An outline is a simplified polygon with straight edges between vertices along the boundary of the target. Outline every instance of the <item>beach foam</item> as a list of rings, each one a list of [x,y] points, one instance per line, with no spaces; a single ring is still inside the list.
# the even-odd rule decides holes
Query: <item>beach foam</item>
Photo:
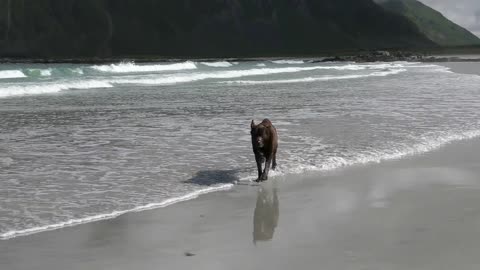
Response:
[[[24,72],[30,77],[51,76],[52,74],[52,69],[26,69]]]
[[[147,78],[118,79],[111,82],[113,83],[126,84],[157,85],[183,83],[209,79],[225,79],[252,76],[257,76],[287,73],[295,73],[304,71],[325,70],[333,69],[334,70],[354,70],[377,69],[383,69],[401,67],[401,65],[395,64],[358,65],[348,64],[350,65],[338,66],[324,66],[302,67],[267,68],[257,68],[242,70],[236,70],[220,71],[205,73],[197,73],[185,74],[167,75],[153,78],[145,77]]]
[[[190,61],[186,61],[188,62],[169,64],[142,65],[138,65],[133,62],[123,62],[118,64],[104,65],[99,65],[91,66],[91,68],[97,71],[111,73],[133,73],[152,72],[173,71],[197,69],[196,64]]]
[[[413,68],[421,68],[423,72],[434,73],[453,73],[449,67],[442,66],[438,65],[411,65],[408,67]]]
[[[347,166],[372,163],[378,163],[383,161],[396,159],[432,151],[452,142],[480,137],[480,130],[473,130],[455,134],[446,134],[442,136],[425,137],[420,143],[410,146],[395,149],[391,149],[381,152],[373,153],[369,155],[364,154],[358,155],[349,159],[341,157],[329,157],[321,164],[316,165],[312,164],[300,162],[294,166],[291,164],[284,165],[275,171],[271,171],[270,178],[292,174],[298,174],[317,171],[327,171],[336,169]],[[158,203],[152,203],[125,210],[115,211],[108,213],[102,214],[64,221],[53,224],[18,230],[11,230],[0,234],[0,240],[5,240],[20,236],[24,236],[41,232],[64,228],[101,220],[111,219],[130,212],[137,212],[166,207],[173,204],[194,199],[201,195],[214,192],[228,190],[234,187],[234,183],[229,184],[223,184],[198,190],[179,197],[170,198]],[[253,174],[240,178],[240,181],[252,181],[257,178]]]
[[[360,78],[375,77],[382,77],[390,75],[398,74],[407,70],[405,69],[394,69],[390,70],[374,72],[369,74],[347,75],[334,76],[328,75],[320,77],[308,77],[296,79],[278,80],[266,80],[262,81],[258,80],[246,80],[230,81],[224,82],[230,84],[248,84],[252,85],[259,84],[275,84],[292,83],[313,82],[320,81],[341,80],[356,79]]]
[[[270,176],[275,177],[294,174],[299,174],[311,172],[329,171],[349,166],[358,165],[362,165],[372,163],[379,163],[384,161],[393,160],[425,153],[433,151],[453,142],[471,139],[480,137],[480,130],[473,130],[455,134],[456,133],[445,134],[437,136],[427,136],[421,139],[418,143],[411,145],[406,145],[393,147],[368,153],[358,153],[354,154],[350,157],[331,156],[324,159],[317,163],[313,162],[302,157],[303,153],[293,156],[288,160],[284,161],[283,165],[278,167],[277,171],[271,171]],[[256,179],[255,173],[250,175],[241,177],[239,181],[252,181]],[[317,142],[318,148],[322,143]]]
[[[27,76],[21,71],[19,70],[3,70],[1,71],[0,72],[0,79],[4,79],[19,78],[23,78]]]
[[[107,82],[99,81],[81,81],[79,82],[53,83],[33,84],[16,85],[6,86],[0,87],[0,98],[10,97],[13,96],[30,95],[52,93],[60,92],[60,91],[72,89],[84,89],[105,88],[109,88],[114,87]]]
[[[218,62],[201,62],[201,64],[211,67],[231,67],[232,65],[232,64],[226,61],[222,61]]]
[[[8,197],[3,218],[0,239],[4,239],[116,217],[125,213],[163,207],[181,201],[193,199],[202,194],[230,188],[239,180],[246,181],[254,180],[256,175],[249,146],[250,137],[245,122],[256,101],[234,93],[239,87],[226,87],[210,84],[205,87],[178,87],[183,94],[176,96],[176,88],[169,86],[167,91],[150,91],[153,97],[167,104],[153,117],[145,117],[144,111],[151,111],[151,107],[131,111],[133,118],[120,118],[113,128],[95,118],[95,114],[88,115],[82,123],[71,123],[77,130],[75,144],[64,140],[65,136],[57,131],[30,125],[30,135],[23,135],[26,139],[10,141],[9,147],[22,150],[25,156],[35,155],[34,161],[13,157],[0,158],[0,165],[8,167],[9,178],[32,179],[30,164],[36,165],[35,175],[41,175],[52,179],[52,187],[37,186],[36,182],[22,181],[29,189],[18,190],[18,182],[7,181],[4,186],[8,194],[19,191],[22,197]],[[142,80],[156,84],[187,82],[194,80],[233,78],[297,72],[322,69],[341,70],[362,70],[355,72],[323,72],[259,78],[271,80],[256,83],[301,83],[293,87],[243,87],[242,91],[254,91],[276,98],[267,100],[269,107],[279,108],[270,112],[281,135],[281,161],[279,169],[271,174],[272,178],[284,175],[331,170],[351,165],[373,163],[428,152],[454,141],[478,137],[476,117],[476,76],[471,80],[450,74],[431,76],[429,69],[440,69],[435,65],[389,63],[334,65],[319,66],[308,64],[298,67],[256,68],[256,63],[242,64],[243,70],[219,69],[205,69],[210,71],[182,71],[175,74],[101,74],[86,67],[85,72],[91,80],[81,81],[64,66],[53,68],[53,78],[40,78],[35,82],[8,82],[0,86],[0,97],[56,92],[68,89],[81,89],[111,87],[116,83],[137,83]],[[38,115],[44,126],[56,127],[57,119],[49,116],[52,104],[60,104],[70,97],[49,100],[46,106],[32,99],[12,99],[5,102],[8,106],[37,106],[48,113]],[[404,72],[408,67],[409,76],[397,76],[384,80],[344,81],[339,87],[326,87],[318,91],[301,81],[346,80],[364,77],[387,76]],[[87,91],[91,101],[100,100],[99,106],[117,109],[117,102],[105,103],[103,91]],[[238,144],[227,147],[217,140],[215,148],[210,147],[219,130]],[[62,189],[65,182],[75,193],[76,197],[57,197],[55,188]],[[209,101],[218,98],[218,91],[230,98],[223,98],[220,108]],[[103,163],[108,166],[95,168],[105,176],[89,172],[91,166]],[[94,156],[94,162],[71,169],[70,164],[80,164]],[[128,97],[135,107],[142,108],[144,101]],[[229,120],[219,126],[215,118],[219,115]],[[54,82],[62,71],[71,77]],[[125,139],[128,143],[112,142],[114,137]],[[343,133],[344,127],[359,137],[350,138],[350,133]],[[43,199],[47,209],[35,207]],[[125,91],[113,92],[120,100]],[[187,138],[189,143],[176,141],[178,137]],[[14,122],[18,116],[14,115],[4,121]],[[174,149],[176,143],[181,143],[180,152]],[[16,212],[18,208],[27,209],[25,213]],[[170,106],[172,100],[183,104]],[[118,130],[118,124],[130,128]],[[130,144],[139,138],[142,144]],[[445,121],[437,124],[435,116]],[[206,183],[215,185],[204,190]],[[375,137],[379,141],[373,142],[368,139]],[[134,158],[137,165],[129,166]],[[256,112],[255,119],[264,112]],[[219,169],[231,168],[227,173]],[[50,134],[44,139],[41,133]],[[91,79],[97,74],[98,80]],[[110,187],[119,185],[117,190]],[[190,164],[187,169],[182,164]]]
[[[302,64],[305,62],[302,60],[275,60],[273,61],[272,62],[272,63],[277,64]]]
[[[75,74],[82,75],[84,74],[84,71],[80,68],[74,68],[69,70],[71,71],[71,72]]]
[[[81,218],[68,220],[63,222],[20,230],[13,230],[0,234],[0,240],[5,240],[20,236],[24,236],[41,232],[54,230],[62,228],[69,227],[92,222],[107,219],[111,219],[130,212],[137,212],[159,208],[165,207],[176,203],[194,199],[201,195],[213,192],[231,189],[235,185],[231,184],[224,184],[195,191],[185,195],[173,198],[170,198],[158,203],[152,203],[145,205],[136,207],[131,209],[118,211]]]

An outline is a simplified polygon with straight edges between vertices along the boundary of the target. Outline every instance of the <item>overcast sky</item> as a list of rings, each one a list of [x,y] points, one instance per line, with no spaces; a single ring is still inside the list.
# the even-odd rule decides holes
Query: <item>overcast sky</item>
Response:
[[[442,13],[446,17],[452,21],[471,31],[473,33],[480,37],[480,0],[420,0],[420,1]]]

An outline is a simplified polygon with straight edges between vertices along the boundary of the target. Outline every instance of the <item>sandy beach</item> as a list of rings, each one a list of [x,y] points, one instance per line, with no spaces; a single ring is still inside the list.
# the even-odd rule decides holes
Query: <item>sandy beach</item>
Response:
[[[478,255],[480,251],[480,140],[474,139],[450,144],[435,151],[403,159],[336,170],[328,173],[278,177],[260,185],[239,185],[229,191],[208,194],[196,199],[160,209],[122,215],[115,219],[97,222],[0,241],[0,269],[10,270],[105,269],[346,269],[478,269],[480,262]]]
[[[3,1],[0,22],[0,270],[239,270],[254,269],[277,270],[480,270],[480,63],[480,1],[412,0],[192,1],[119,1],[101,0],[67,1],[8,1]]]

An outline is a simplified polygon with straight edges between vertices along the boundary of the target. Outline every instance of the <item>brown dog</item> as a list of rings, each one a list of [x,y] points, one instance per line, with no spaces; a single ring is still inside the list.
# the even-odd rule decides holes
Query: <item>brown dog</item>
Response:
[[[267,180],[270,167],[271,165],[274,171],[277,165],[276,160],[276,155],[278,144],[278,137],[277,132],[275,128],[272,124],[270,120],[264,119],[260,124],[256,125],[252,119],[251,126],[251,135],[253,151],[254,153],[258,171],[258,177],[257,182]],[[265,160],[265,167],[262,173],[262,165]]]

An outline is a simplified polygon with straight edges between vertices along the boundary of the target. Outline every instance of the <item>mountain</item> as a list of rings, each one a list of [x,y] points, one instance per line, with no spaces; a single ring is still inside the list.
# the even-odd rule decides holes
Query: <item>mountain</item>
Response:
[[[424,48],[436,45],[420,32],[416,25],[402,15],[386,10],[371,0],[150,0],[0,0],[0,57],[33,57],[48,58],[89,57],[147,57],[151,56],[184,57],[227,57],[317,54],[330,51],[402,48]]]
[[[435,43],[444,46],[455,46],[476,45],[480,45],[480,39],[467,30],[447,19],[439,12],[431,8],[416,0],[377,0],[377,2],[387,10],[406,17],[417,26],[419,30]]]

